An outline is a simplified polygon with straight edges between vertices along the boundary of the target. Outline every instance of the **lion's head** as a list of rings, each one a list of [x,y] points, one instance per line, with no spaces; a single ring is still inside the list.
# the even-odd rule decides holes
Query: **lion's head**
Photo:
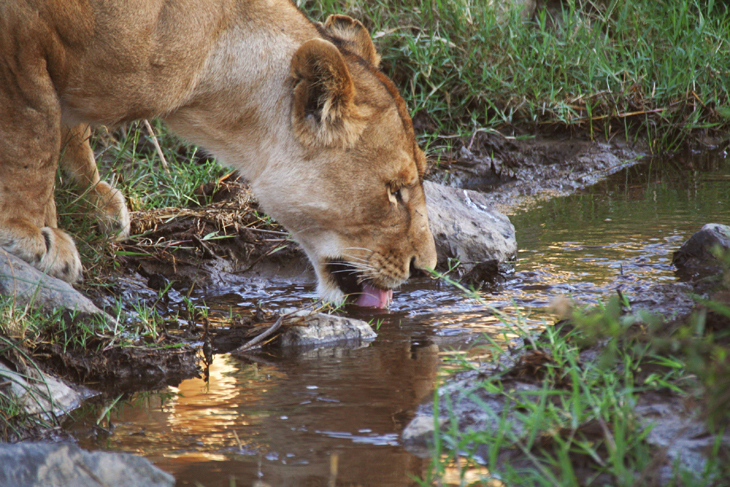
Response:
[[[267,210],[291,231],[313,262],[318,278],[318,292],[326,300],[340,303],[345,295],[351,295],[359,305],[383,307],[390,301],[392,290],[405,282],[414,269],[434,268],[436,261],[435,245],[428,223],[422,180],[426,164],[425,156],[417,144],[411,120],[403,100],[390,80],[378,70],[379,58],[366,30],[359,22],[344,16],[331,16],[319,29],[322,36],[305,42],[297,51],[291,63],[292,101],[291,122],[301,153],[285,167],[277,170],[287,174],[287,189],[258,187],[257,192]]]

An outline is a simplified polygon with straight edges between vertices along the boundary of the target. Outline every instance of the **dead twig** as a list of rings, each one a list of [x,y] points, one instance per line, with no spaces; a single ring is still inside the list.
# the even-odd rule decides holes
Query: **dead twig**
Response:
[[[274,324],[262,333],[251,340],[245,344],[233,351],[233,353],[239,352],[244,352],[252,348],[260,343],[277,331],[281,326],[286,315],[281,315],[274,323]]]
[[[160,159],[164,170],[167,175],[170,175],[170,171],[165,157],[162,151],[161,147],[152,127],[147,119],[145,119],[144,122],[146,128],[152,140],[153,144]]]

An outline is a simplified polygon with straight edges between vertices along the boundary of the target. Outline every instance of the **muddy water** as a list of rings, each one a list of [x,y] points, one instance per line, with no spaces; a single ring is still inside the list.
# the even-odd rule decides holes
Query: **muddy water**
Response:
[[[710,222],[730,223],[730,163],[722,154],[689,156],[633,167],[580,194],[535,205],[532,209],[512,215],[521,248],[515,274],[504,284],[484,295],[488,306],[468,300],[453,289],[425,279],[407,285],[397,296],[389,314],[352,309],[349,313],[378,325],[378,340],[366,346],[325,348],[286,353],[258,353],[245,360],[219,355],[210,368],[210,380],[192,379],[160,393],[141,394],[117,408],[112,417],[116,428],[111,436],[80,439],[85,448],[137,452],[176,476],[179,485],[230,486],[252,485],[257,479],[271,486],[346,485],[381,486],[416,485],[412,478],[420,476],[429,462],[409,454],[399,445],[399,435],[416,405],[430,397],[436,379],[445,374],[444,358],[462,355],[478,357],[478,341],[484,332],[503,340],[505,330],[491,308],[497,309],[537,326],[546,315],[545,305],[556,295],[569,295],[583,302],[594,302],[620,290],[633,297],[651,283],[676,281],[670,254],[702,224]],[[216,313],[247,312],[257,302],[270,309],[309,304],[314,296],[312,283],[304,279],[265,289],[254,286],[214,296],[200,296]]]

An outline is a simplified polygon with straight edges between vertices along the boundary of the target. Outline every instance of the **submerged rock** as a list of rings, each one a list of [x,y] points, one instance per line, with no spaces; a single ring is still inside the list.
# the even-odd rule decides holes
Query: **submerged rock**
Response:
[[[8,296],[14,299],[17,306],[24,306],[29,305],[47,312],[61,308],[87,315],[101,315],[112,321],[112,318],[95,306],[92,301],[73,288],[70,284],[45,274],[15,256],[0,249],[0,295]]]
[[[328,344],[346,341],[367,341],[374,340],[377,336],[368,323],[355,319],[321,313],[307,315],[301,323],[289,327],[282,335],[279,343],[281,347],[307,346]]]
[[[430,227],[435,239],[439,265],[444,265],[450,259],[457,259],[467,271],[478,264],[490,261],[503,262],[515,259],[517,248],[514,227],[507,216],[494,209],[485,195],[479,192],[448,187],[425,180],[424,185],[428,207]]]
[[[130,487],[134,486],[157,487],[170,487],[175,485],[174,477],[151,464],[147,459],[126,453],[88,452],[71,443],[21,443],[19,444],[0,444],[0,485],[18,487]]]
[[[705,276],[719,273],[724,265],[715,255],[715,249],[726,252],[730,251],[730,226],[713,223],[705,225],[685,242],[678,251],[674,252],[672,262],[678,269],[680,273],[690,277]]]

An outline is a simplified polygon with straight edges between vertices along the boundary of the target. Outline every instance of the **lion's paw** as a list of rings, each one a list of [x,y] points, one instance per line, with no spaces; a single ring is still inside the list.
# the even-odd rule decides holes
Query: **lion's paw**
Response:
[[[43,227],[40,230],[44,240],[46,250],[39,261],[32,263],[40,270],[45,272],[49,275],[71,283],[80,282],[82,279],[82,264],[77,250],[72,238],[67,234],[61,230],[49,227]]]
[[[95,216],[103,233],[109,237],[118,240],[123,240],[129,236],[130,228],[130,216],[122,192],[105,182],[101,181],[93,188],[91,196],[93,204],[95,208]]]

